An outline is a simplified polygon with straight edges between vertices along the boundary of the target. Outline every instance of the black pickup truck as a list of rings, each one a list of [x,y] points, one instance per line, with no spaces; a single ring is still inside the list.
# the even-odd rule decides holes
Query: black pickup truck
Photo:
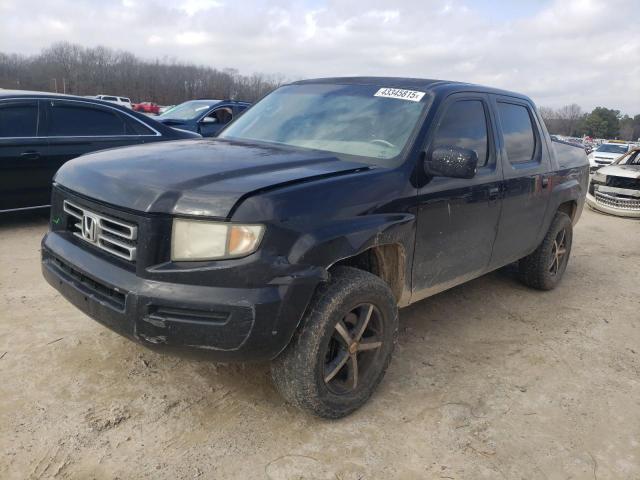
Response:
[[[85,313],[111,329],[146,346],[166,351],[205,352],[220,361],[271,361],[274,384],[290,402],[324,417],[341,418],[364,404],[382,378],[390,361],[398,330],[398,309],[516,261],[524,284],[543,290],[555,288],[565,271],[572,245],[572,228],[582,212],[588,181],[588,163],[583,149],[551,140],[531,100],[522,95],[474,85],[434,80],[387,78],[336,78],[295,82],[277,89],[228,126],[217,139],[181,141],[117,149],[90,154],[65,164],[56,174],[52,197],[51,230],[42,241],[42,271],[48,282]]]

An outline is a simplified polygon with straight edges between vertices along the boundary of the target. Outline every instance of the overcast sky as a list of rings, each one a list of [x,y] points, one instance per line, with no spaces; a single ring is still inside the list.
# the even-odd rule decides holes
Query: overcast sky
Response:
[[[467,81],[514,90],[530,95],[540,105],[556,107],[575,102],[587,110],[599,105],[620,109],[627,114],[640,114],[640,0],[514,0],[510,1],[470,0],[439,1],[431,0],[311,0],[305,1],[267,0],[0,0],[0,52],[35,53],[54,42],[64,40],[88,46],[102,45],[127,50],[147,59],[167,57],[222,68],[237,68],[243,75],[257,72],[280,74],[288,79],[341,75],[409,76]]]

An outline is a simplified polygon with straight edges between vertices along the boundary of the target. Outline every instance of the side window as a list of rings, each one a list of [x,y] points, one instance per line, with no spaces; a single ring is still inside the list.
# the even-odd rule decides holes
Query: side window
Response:
[[[0,137],[16,137],[21,138],[37,136],[38,131],[38,103],[33,101],[18,102],[0,103]]]
[[[503,136],[508,159],[511,164],[527,163],[533,161],[536,148],[536,137],[533,128],[532,122],[527,108],[521,105],[498,102],[498,109],[501,121],[503,132]]]
[[[223,125],[228,123],[232,120],[233,116],[231,108],[227,107],[222,107],[215,110],[207,116],[217,119],[217,123]]]
[[[53,102],[50,109],[49,126],[49,136],[103,136],[126,135],[126,124],[123,118],[115,113],[102,108],[68,102]]]
[[[461,100],[450,105],[441,119],[433,141],[433,148],[444,146],[454,146],[474,150],[478,157],[478,166],[486,165],[488,157],[488,137],[485,110],[481,100]]]

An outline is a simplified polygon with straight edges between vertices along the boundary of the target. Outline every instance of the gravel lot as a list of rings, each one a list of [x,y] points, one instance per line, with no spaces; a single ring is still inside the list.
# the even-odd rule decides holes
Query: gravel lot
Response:
[[[119,479],[147,478],[338,479],[614,479],[640,479],[640,222],[597,214],[586,209],[575,233],[573,254],[563,283],[555,292],[534,292],[516,282],[510,269],[501,270],[401,311],[401,335],[394,359],[380,390],[364,408],[342,421],[319,421],[284,404],[271,385],[266,365],[224,365],[183,360],[155,354],[108,331],[73,308],[42,280],[39,263],[39,242],[47,227],[46,219],[34,215],[0,218],[0,479],[48,478]]]

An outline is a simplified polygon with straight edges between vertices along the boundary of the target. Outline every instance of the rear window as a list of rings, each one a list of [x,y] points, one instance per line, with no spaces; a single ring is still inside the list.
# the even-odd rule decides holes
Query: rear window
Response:
[[[130,99],[122,97],[120,97],[120,101],[127,103],[130,103]]]
[[[117,101],[118,99],[116,97],[110,96],[103,96],[99,98],[105,101]]]
[[[104,109],[83,105],[78,105],[70,103],[54,103],[51,108],[49,126],[49,136],[105,136],[122,135],[126,134],[126,124],[123,118],[113,112],[108,111]]]
[[[536,137],[533,128],[532,122],[527,108],[521,105],[498,102],[498,106],[503,132],[504,141],[508,159],[511,164],[527,163],[533,161],[536,147]]]
[[[20,137],[20,138],[37,136],[38,118],[38,107],[36,102],[15,102],[17,103],[0,104],[0,137]]]

